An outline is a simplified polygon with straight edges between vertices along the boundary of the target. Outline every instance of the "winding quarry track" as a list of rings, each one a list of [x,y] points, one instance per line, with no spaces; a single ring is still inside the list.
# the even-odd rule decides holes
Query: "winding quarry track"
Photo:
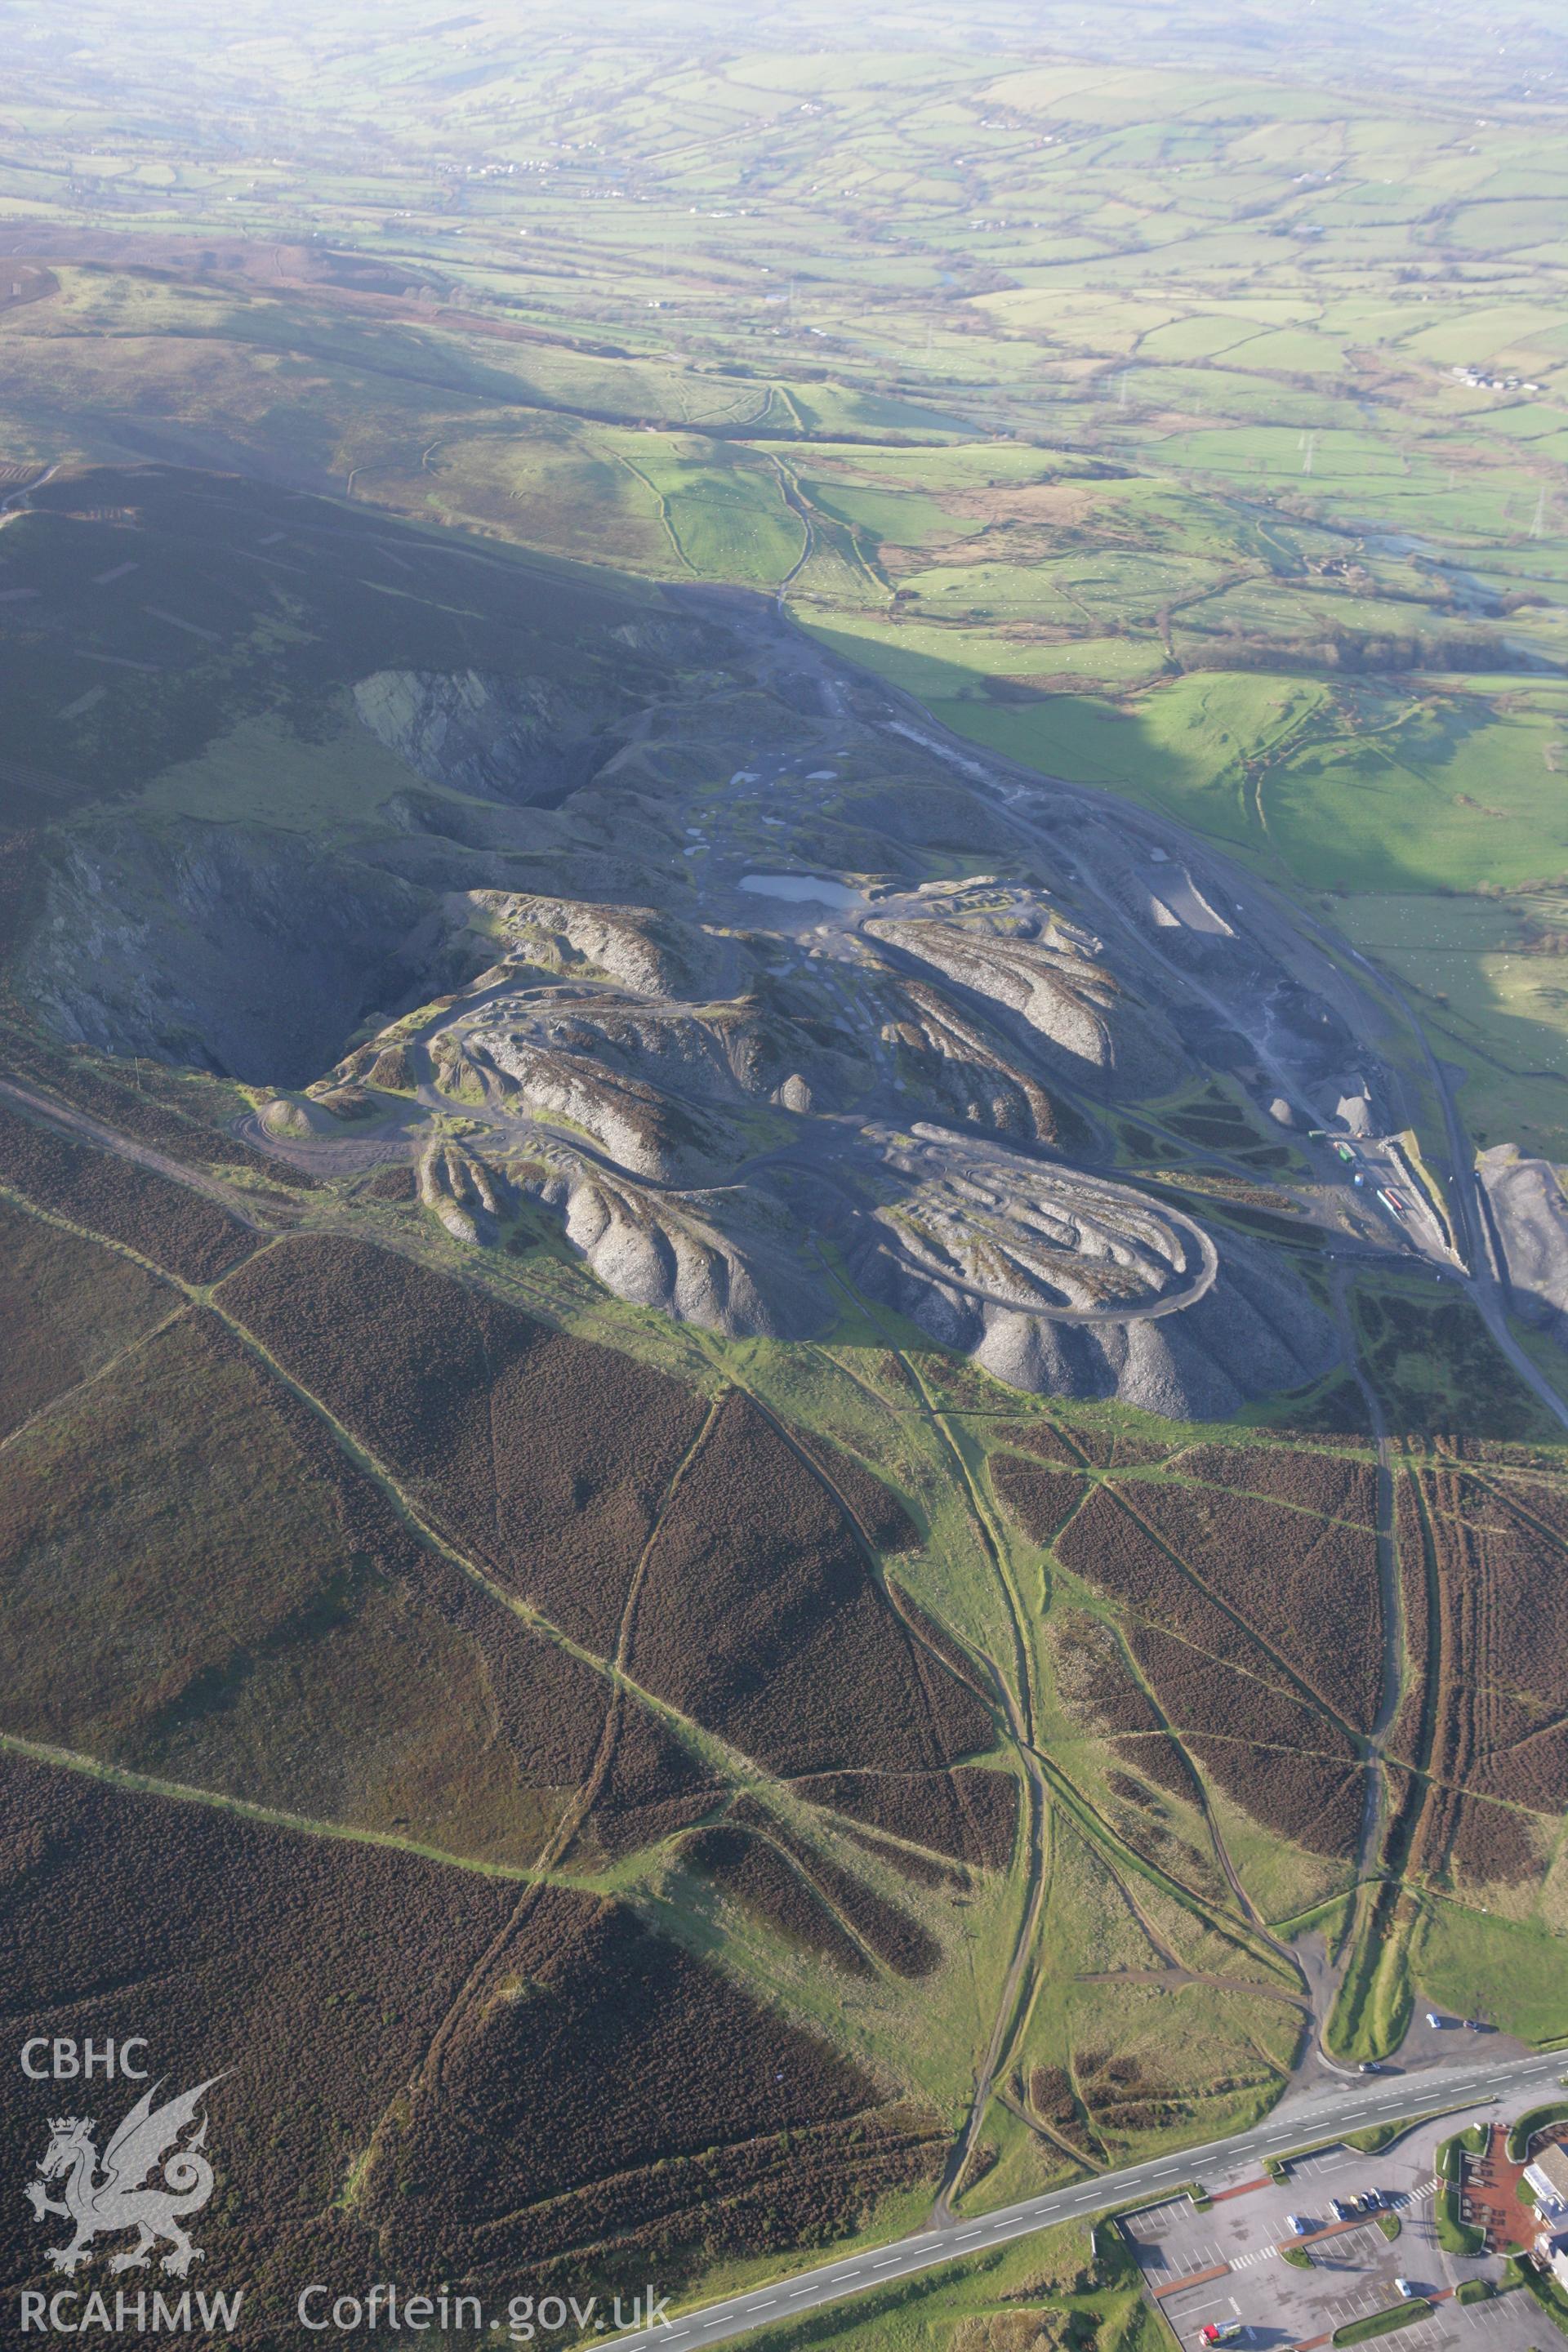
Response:
[[[631,2347],[664,2343],[689,2352],[997,2248],[1031,2232],[1168,2191],[1198,2173],[1227,2172],[1319,2137],[1430,2112],[1433,2105],[1525,2096],[1563,2077],[1563,2057],[1550,2053],[1479,2068],[1425,2071],[1395,2084],[1341,2077],[1324,2094],[1289,2097],[1284,2109],[1249,2132],[1052,2192],[973,2221],[951,2219],[946,2184],[928,2227],[900,2241],[725,2300],[665,2326],[617,2339]],[[1501,1289],[1488,1253],[1471,1147],[1450,1086],[1404,992],[1300,909],[1176,826],[1134,812],[1110,795],[1048,778],[961,741],[910,698],[850,664],[880,695],[919,722],[921,739],[985,791],[1031,846],[1057,846],[1016,807],[1019,785],[1130,827],[1149,845],[1198,857],[1233,889],[1265,903],[1285,931],[1305,939],[1331,963],[1348,950],[1374,987],[1387,989],[1406,1018],[1442,1106],[1467,1264],[1458,1275],[1504,1355],[1552,1414],[1568,1428],[1568,1411],[1508,1329]],[[977,2137],[1029,1955],[1025,1927],[959,2147],[966,2151]],[[1368,1798],[1362,1835],[1363,1853],[1375,1843],[1383,1811],[1377,1755],[1397,1685],[1385,1658],[1382,1704],[1371,1747]],[[779,600],[780,629],[818,670],[837,708],[842,689],[825,654],[790,622]],[[1380,1460],[1379,1553],[1385,1601],[1394,1566],[1386,1462]],[[1209,1289],[1218,1265],[1205,1234],[1203,1286],[1174,1300],[1148,1302],[1143,1314],[1170,1314]],[[1299,1109],[1312,1108],[1264,1040],[1258,1055]],[[1341,2075],[1318,2039],[1318,2055],[1333,2074]],[[1105,1319],[1070,1311],[1056,1319]],[[1108,915],[1117,910],[1095,884]],[[1363,1024],[1373,1026],[1363,997]]]
[[[885,1228],[879,1228],[881,1249],[927,1279],[998,1310],[1069,1325],[1121,1324],[1159,1319],[1185,1310],[1209,1293],[1219,1272],[1219,1257],[1212,1241],[1196,1222],[1168,1204],[1160,1203],[1160,1215],[1179,1226],[1194,1247],[1198,1262],[1191,1281],[1179,1290],[1140,1300],[1109,1302],[1081,1308],[1031,1300],[988,1289],[914,1254]],[[1142,1208],[1148,1205],[1142,1196],[1135,1195]]]
[[[1484,2065],[1428,2067],[1393,2081],[1352,2078],[1290,2096],[1267,2121],[1234,2137],[1077,2183],[975,2218],[952,2218],[946,2186],[929,2224],[889,2245],[855,2252],[616,2341],[689,2352],[1006,2245],[1040,2230],[1166,2194],[1196,2176],[1214,2178],[1292,2147],[1353,2129],[1500,2098],[1525,2099],[1563,2076],[1563,2055],[1550,2053]],[[962,741],[918,706],[861,671],[889,709],[908,711],[911,731],[985,793],[1024,846],[1063,853],[1048,834],[1048,810],[1073,807],[1203,866],[1322,961],[1333,964],[1369,1038],[1375,1033],[1374,992],[1397,1009],[1416,1045],[1444,1117],[1464,1286],[1503,1356],[1556,1421],[1568,1429],[1568,1408],[1508,1328],[1506,1285],[1491,1257],[1472,1150],[1447,1077],[1406,997],[1388,975],[1272,889],[1175,825],[1093,789],[1058,782]],[[1011,1969],[992,2026],[956,2155],[973,2147],[1011,2042],[1037,1929],[1040,1843],[1051,1801],[1034,1751],[1028,1670],[1023,1661],[1016,1688],[996,1675],[1014,1742],[1032,1778],[1034,1863]],[[997,1310],[1068,1324],[1128,1323],[1175,1316],[1211,1291],[1220,1268],[1215,1244],[1196,1222],[1162,1202],[1159,1214],[1178,1224],[1193,1249],[1187,1281],[1174,1294],[1086,1307],[1058,1306],[1005,1296],[921,1260],[884,1230],[881,1245],[925,1276]],[[85,1116],[9,1088],[19,1108],[74,1128],[89,1140],[153,1167],[246,1214],[229,1189],[115,1135]],[[655,1192],[697,1191],[634,1176],[572,1131],[552,1132],[549,1120],[507,1118],[489,1106],[462,1106],[463,1114],[519,1141],[545,1136],[629,1185]],[[847,1138],[812,1147],[785,1148],[741,1162],[727,1181],[742,1185],[770,1164],[795,1164],[837,1190],[851,1192],[857,1145]],[[1377,1756],[1397,1686],[1385,1664],[1383,1706],[1373,1735],[1362,1861],[1370,1864],[1382,1819]],[[818,667],[831,698],[841,695],[844,669],[781,614],[779,632],[794,661]],[[321,1158],[349,1149],[381,1158],[412,1153],[414,1136],[320,1144]],[[247,1119],[256,1142],[307,1167],[317,1155],[314,1139],[277,1139]],[[1385,1460],[1380,1475],[1379,1538],[1385,1604],[1392,1594]],[[1300,1108],[1311,1108],[1262,1045],[1258,1055]],[[452,1109],[428,1082],[427,1067],[419,1108]],[[1090,880],[1109,920],[1129,929],[1110,896]],[[1139,940],[1145,964],[1163,961]],[[1089,862],[1075,842],[1074,863]]]
[[[1507,1321],[1505,1284],[1499,1278],[1488,1236],[1488,1213],[1475,1167],[1475,1153],[1448,1076],[1405,992],[1393,976],[1274,887],[1174,821],[1131,805],[1114,793],[1046,774],[959,737],[913,698],[843,654],[828,655],[784,616],[794,646],[835,691],[834,669],[847,670],[903,717],[881,722],[889,731],[910,734],[993,798],[1001,813],[1031,846],[1060,852],[1041,826],[1019,812],[1018,789],[1108,821],[1145,845],[1199,859],[1229,890],[1266,908],[1282,932],[1310,943],[1319,958],[1339,970],[1347,961],[1364,981],[1364,989],[1380,992],[1398,1008],[1420,1055],[1444,1118],[1457,1222],[1463,1239],[1458,1277],[1504,1358],[1552,1418],[1568,1430],[1568,1404],[1518,1341]],[[1300,1109],[1310,1107],[1264,1041],[1253,1040],[1258,1057]],[[1110,899],[1091,883],[1110,914],[1117,913]],[[1371,1028],[1363,995],[1363,1021]],[[1190,988],[1191,975],[1178,975]]]

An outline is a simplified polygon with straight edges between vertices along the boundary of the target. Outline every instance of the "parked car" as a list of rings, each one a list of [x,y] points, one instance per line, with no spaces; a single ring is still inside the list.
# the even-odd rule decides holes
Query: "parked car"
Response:
[[[1309,2218],[1297,2214],[1291,2214],[1289,2218],[1290,2230],[1298,2236],[1304,2236],[1310,2234],[1313,2228],[1313,2223]]]
[[[1331,2200],[1335,2220],[1342,2223],[1353,2218],[1353,2208],[1352,2203],[1339,2198],[1335,2198]]]
[[[1419,2297],[1421,2290],[1416,2284],[1402,2276],[1396,2278],[1394,2282],[1396,2291],[1402,2299],[1412,2300]]]
[[[1246,2334],[1245,2325],[1239,2319],[1227,2323],[1208,2323],[1200,2331],[1200,2342],[1205,2345],[1221,2346],[1243,2341]]]
[[[1382,2062],[1371,2061],[1361,2062],[1359,2070],[1362,2074],[1371,2075],[1382,2075],[1386,2070]]]

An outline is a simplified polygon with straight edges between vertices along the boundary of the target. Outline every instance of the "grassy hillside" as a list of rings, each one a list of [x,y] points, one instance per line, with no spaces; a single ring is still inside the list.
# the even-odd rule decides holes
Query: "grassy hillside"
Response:
[[[1411,40],[1343,22],[1241,70],[1233,31],[1204,20],[1218,70],[1184,65],[1152,23],[1136,58],[1042,59],[1003,11],[986,53],[840,44],[832,24],[784,56],[736,26],[695,66],[656,11],[626,55],[584,26],[524,58],[484,12],[376,46],[376,140],[351,157],[339,128],[365,100],[341,47],[302,19],[255,154],[239,166],[163,127],[155,103],[128,131],[114,93],[142,89],[158,35],[129,52],[106,18],[97,45],[100,85],[61,155],[57,67],[40,51],[13,98],[20,143],[9,216],[37,272],[0,316],[6,352],[5,454],[217,457],[514,542],[669,577],[785,590],[801,616],[983,740],[1045,771],[1103,781],[1164,805],[1335,911],[1413,988],[1458,1055],[1505,1069],[1531,1146],[1566,1157],[1562,1014],[1550,895],[1568,865],[1553,794],[1563,738],[1564,250],[1553,236],[1554,112],[1525,33],[1495,52],[1455,25]],[[1443,969],[1402,944],[1382,902],[1446,893],[1490,909],[1495,932],[1450,926]],[[193,91],[209,67],[171,55],[163,71]]]
[[[255,2259],[562,2281],[591,2253],[629,2282],[746,2279],[927,2213],[1001,2018],[997,2063],[954,2195],[964,2212],[1247,2124],[1285,2088],[1311,2021],[1295,1939],[1316,1931],[1345,1968],[1330,2040],[1347,2059],[1388,2052],[1421,1995],[1538,2040],[1565,2035],[1568,1450],[1460,1297],[1344,1261],[1288,1221],[1307,1161],[1215,1085],[1101,1121],[1107,1162],[1231,1234],[1276,1243],[1346,1349],[1321,1381],[1205,1429],[1007,1390],[857,1286],[826,1223],[811,1243],[835,1319],[811,1340],[732,1339],[613,1297],[533,1194],[496,1207],[491,1248],[466,1248],[417,1191],[399,1120],[419,1100],[418,1018],[502,950],[500,928],[446,956],[443,908],[478,888],[680,904],[729,796],[752,856],[771,839],[742,761],[794,756],[815,682],[750,675],[723,614],[767,608],[1024,768],[1106,787],[1223,846],[1398,979],[1452,1066],[1471,1134],[1568,1163],[1568,828],[1563,807],[1568,560],[1568,291],[1559,103],[1534,25],[1394,20],[1146,6],[1080,26],[1014,8],[742,18],[728,7],[516,17],[287,5],[257,34],[89,1],[71,41],[29,0],[13,28],[0,261],[0,951],[23,943],[0,997],[0,1521],[10,1910],[71,1971],[19,1991],[125,2032],[125,1992],[162,1969],[194,2062],[239,2069]],[[1139,2347],[1143,2308],[1078,2239],[768,2338],[982,2352],[1030,2301],[1064,2341]],[[333,1092],[389,1152],[292,1166],[254,1115],[372,1038]],[[847,767],[791,851],[872,865],[912,783]],[[526,772],[500,792],[426,680],[500,688]],[[947,833],[906,875],[973,873],[993,852]],[[424,1108],[456,1159],[473,1102],[456,1087]],[[321,2093],[277,2118],[278,2046]],[[145,1923],[162,1904],[191,1927],[173,1961]],[[623,751],[617,793],[561,803]]]

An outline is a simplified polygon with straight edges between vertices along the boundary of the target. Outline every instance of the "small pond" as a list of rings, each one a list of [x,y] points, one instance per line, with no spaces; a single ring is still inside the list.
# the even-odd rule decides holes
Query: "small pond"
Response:
[[[797,902],[808,902],[846,908],[865,905],[865,894],[843,883],[814,876],[796,874],[752,874],[741,878],[738,887],[745,893]]]

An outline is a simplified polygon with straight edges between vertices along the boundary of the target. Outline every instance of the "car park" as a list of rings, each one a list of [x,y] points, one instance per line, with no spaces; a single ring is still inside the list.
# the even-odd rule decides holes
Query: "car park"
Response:
[[[1409,2352],[1546,2352],[1540,2307],[1528,2294],[1494,2293],[1490,2299],[1460,2302],[1440,2290],[1470,2274],[1498,2279],[1501,2263],[1480,2258],[1447,2264],[1436,2239],[1434,2178],[1436,2149],[1467,2118],[1460,2114],[1427,2116],[1376,2155],[1342,2142],[1288,2157],[1274,2178],[1205,2176],[1209,2203],[1174,2190],[1119,2221],[1173,2352],[1209,2352],[1210,2346],[1237,2345],[1258,2352],[1285,2352],[1297,2344],[1331,2345],[1338,2332],[1393,2315],[1421,2320]],[[1383,2213],[1397,2214],[1401,2227],[1392,2237],[1379,2222]],[[1336,2200],[1349,2218],[1336,2218]]]

